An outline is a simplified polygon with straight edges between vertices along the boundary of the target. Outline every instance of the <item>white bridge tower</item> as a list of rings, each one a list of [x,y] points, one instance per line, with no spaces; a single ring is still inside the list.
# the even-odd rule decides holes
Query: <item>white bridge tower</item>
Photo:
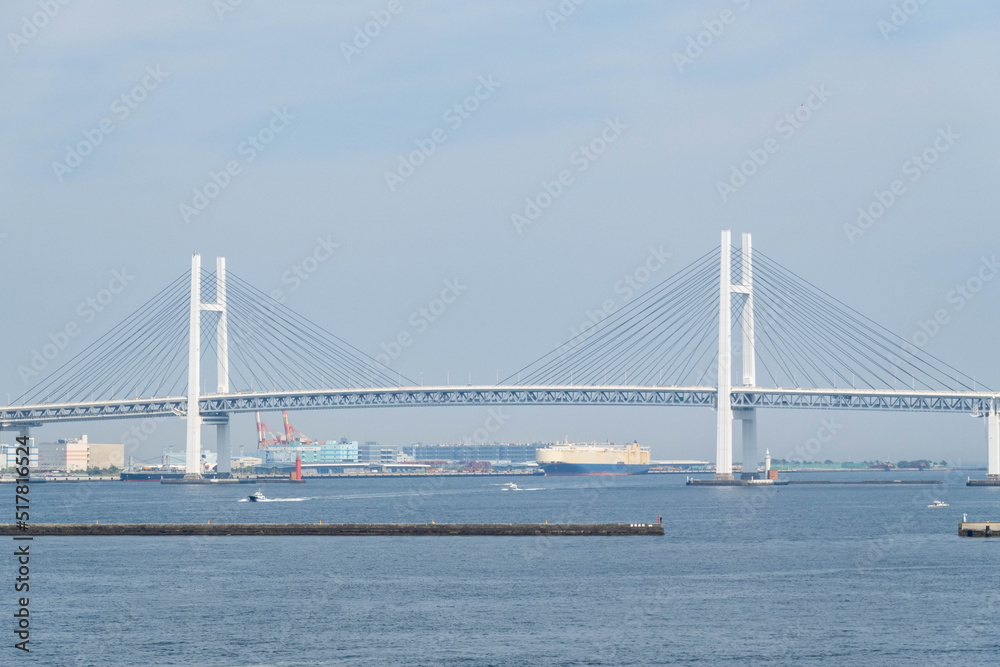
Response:
[[[192,257],[188,373],[186,464],[186,477],[200,477],[202,473],[201,464],[201,428],[203,421],[217,426],[217,473],[227,476],[230,472],[230,444],[228,415],[206,415],[204,421],[200,412],[201,311],[216,311],[220,313],[216,332],[217,372],[217,393],[229,393],[228,330],[225,257],[218,257],[216,261],[216,302],[204,303],[201,299],[201,256],[195,253]]]
[[[733,283],[731,274],[732,264],[731,231],[723,230],[721,237],[720,285],[719,345],[717,377],[718,394],[717,401],[717,446],[715,479],[720,480],[732,480],[733,419],[742,420],[743,479],[757,479],[757,453],[756,408],[745,408],[733,409],[731,404],[732,374],[732,295],[743,294],[740,316],[742,334],[741,349],[743,386],[750,387],[755,386],[755,354],[752,259],[751,235],[747,232],[742,235],[741,279],[740,283]]]

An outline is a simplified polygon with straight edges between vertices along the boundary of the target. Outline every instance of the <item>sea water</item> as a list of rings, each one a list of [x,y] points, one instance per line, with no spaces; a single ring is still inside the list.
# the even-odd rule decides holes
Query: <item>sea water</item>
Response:
[[[244,485],[161,485],[153,482],[32,485],[31,522],[655,522],[662,515],[665,537],[189,537],[36,538],[31,547],[31,654],[13,650],[14,563],[5,557],[6,648],[0,649],[0,664],[89,665],[325,665],[329,664],[506,665],[750,664],[889,665],[993,664],[1000,649],[1000,540],[958,538],[958,520],[1000,520],[1000,488],[967,488],[963,474],[926,472],[797,474],[793,479],[945,479],[945,485],[794,485],[768,488],[684,487],[684,476],[578,477],[458,477],[310,480],[304,485],[264,484],[261,491],[280,502],[241,503],[254,488]],[[1,485],[0,492],[14,511],[14,485]],[[525,491],[505,490],[510,479]],[[951,507],[928,508],[938,498]]]

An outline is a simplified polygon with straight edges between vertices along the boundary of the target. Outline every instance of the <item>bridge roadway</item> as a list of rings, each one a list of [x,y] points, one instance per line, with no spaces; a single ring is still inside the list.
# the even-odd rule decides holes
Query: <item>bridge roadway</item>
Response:
[[[490,386],[462,386],[367,388],[202,394],[199,404],[204,421],[211,424],[213,418],[223,421],[228,414],[262,411],[424,406],[493,405],[626,405],[716,407],[717,388],[702,386],[678,387],[652,386],[541,386],[494,385]],[[993,392],[974,391],[958,392],[946,391],[733,387],[730,394],[733,408],[785,408],[987,414],[1000,395]],[[54,422],[144,418],[186,415],[186,396],[0,407],[0,429],[14,429]]]

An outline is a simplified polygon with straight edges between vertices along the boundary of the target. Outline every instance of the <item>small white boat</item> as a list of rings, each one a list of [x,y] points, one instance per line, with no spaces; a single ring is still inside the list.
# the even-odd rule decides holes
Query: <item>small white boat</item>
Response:
[[[264,500],[267,500],[259,488],[257,491],[247,497],[250,502],[256,502]]]
[[[947,507],[949,507],[949,504],[939,500],[936,500],[931,504],[926,507],[932,508]]]
[[[510,483],[505,484],[503,489],[501,490],[520,490],[515,483],[511,482],[508,482]]]

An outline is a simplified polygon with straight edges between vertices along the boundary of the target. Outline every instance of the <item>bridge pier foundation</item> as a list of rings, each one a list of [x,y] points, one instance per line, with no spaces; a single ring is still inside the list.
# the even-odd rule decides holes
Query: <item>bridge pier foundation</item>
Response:
[[[217,472],[219,476],[229,476],[231,472],[230,426],[227,418],[225,423],[216,424],[217,464]]]
[[[204,413],[202,416],[202,421],[205,426],[216,426],[216,443],[217,457],[216,476],[224,478],[231,476],[230,432],[229,428],[230,420],[228,413]]]
[[[757,436],[755,408],[734,410],[734,418],[742,421],[742,463],[743,469],[740,479],[757,479],[759,476],[757,472]]]

